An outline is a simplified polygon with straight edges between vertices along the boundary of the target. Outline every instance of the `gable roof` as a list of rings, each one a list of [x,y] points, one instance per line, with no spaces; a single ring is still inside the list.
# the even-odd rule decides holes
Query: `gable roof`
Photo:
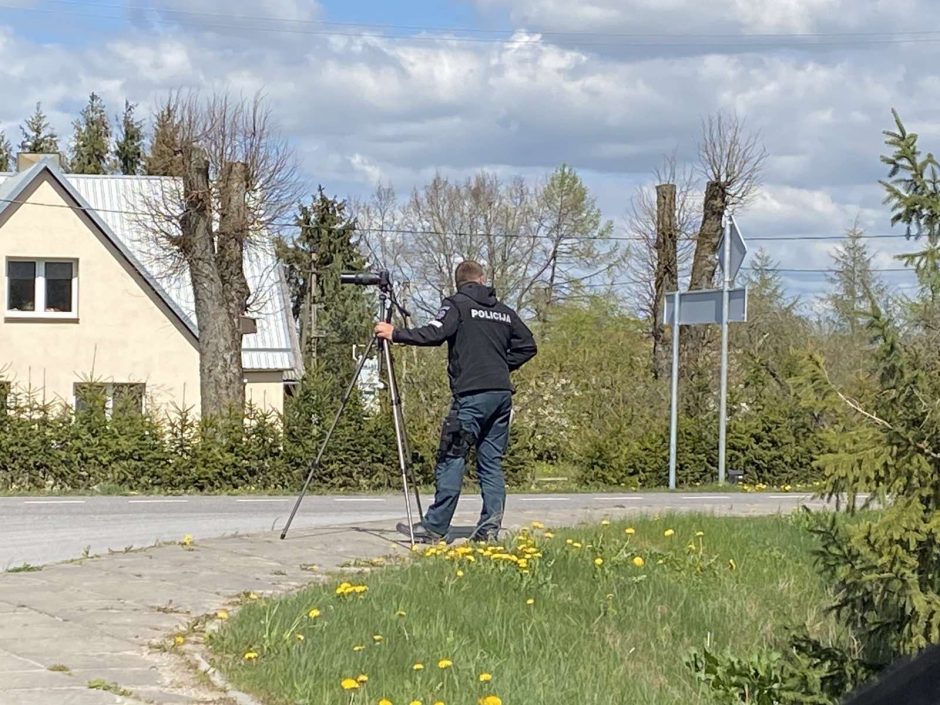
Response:
[[[44,174],[48,174],[61,186],[153,291],[194,338],[199,336],[189,272],[185,266],[171,266],[165,251],[144,225],[148,200],[161,193],[173,193],[178,185],[175,179],[162,177],[65,174],[53,158],[41,160],[21,173],[0,175],[0,218],[6,209],[15,206],[27,189]],[[248,314],[256,318],[257,333],[243,335],[242,360],[246,371],[287,371],[286,376],[294,378],[301,374],[299,348],[286,281],[271,243],[248,245],[245,254],[245,275],[252,293]]]

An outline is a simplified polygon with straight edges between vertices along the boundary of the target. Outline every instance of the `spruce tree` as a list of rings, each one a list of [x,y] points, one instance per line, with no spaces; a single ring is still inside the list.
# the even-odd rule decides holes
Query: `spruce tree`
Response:
[[[175,111],[169,102],[160,109],[155,119],[150,151],[145,160],[145,170],[147,175],[182,177],[182,162],[179,156],[180,146],[180,131]]]
[[[48,123],[47,117],[41,108],[41,103],[37,102],[35,111],[20,127],[23,137],[19,147],[20,152],[51,154],[59,154],[58,136]]]
[[[82,110],[79,118],[73,122],[72,156],[70,166],[72,172],[78,174],[107,174],[108,159],[111,149],[111,127],[104,103],[96,93],[92,92],[87,105]]]
[[[4,131],[0,131],[0,171],[11,171],[14,167],[14,156],[11,145]]]
[[[864,240],[864,233],[856,223],[846,232],[846,240],[838,246],[831,256],[834,261],[834,273],[827,278],[834,290],[824,298],[828,308],[828,318],[835,324],[836,328],[854,335],[864,330],[870,308],[871,296],[883,306],[887,295],[887,289],[872,270],[872,257]]]
[[[135,175],[140,173],[144,160],[144,148],[143,121],[135,119],[134,112],[136,106],[128,101],[125,101],[125,108],[120,124],[120,132],[114,148],[114,156],[120,173],[126,175]]]

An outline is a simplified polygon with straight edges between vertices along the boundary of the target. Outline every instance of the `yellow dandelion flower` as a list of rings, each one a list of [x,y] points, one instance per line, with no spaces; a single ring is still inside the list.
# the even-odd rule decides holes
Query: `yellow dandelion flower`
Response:
[[[316,608],[311,608],[307,614],[308,618],[313,619],[320,617],[321,611]]]
[[[174,641],[177,646],[181,645],[185,643],[185,637],[181,635],[176,635]]]
[[[372,637],[374,642],[377,643],[381,643],[384,638],[381,634],[377,634]]]
[[[362,645],[356,645],[352,648],[354,652],[360,652],[364,650],[366,646]]]
[[[346,678],[341,681],[341,687],[345,690],[356,690],[360,688],[360,683],[356,679],[350,678]]]
[[[453,662],[448,659],[440,659],[437,666],[441,669],[448,669],[453,666]]]
[[[603,562],[603,558],[599,557],[598,557],[594,559],[594,565],[598,567],[602,566],[604,561]]]
[[[369,679],[366,674],[361,674],[357,676],[356,681],[361,684],[367,683]]]
[[[257,600],[259,599],[259,595],[257,593],[253,592],[249,592],[248,597],[251,600]]]
[[[305,636],[303,634],[297,633],[296,635],[295,633],[295,638],[298,642],[302,642],[305,640]]]
[[[386,698],[383,698],[379,700],[377,705],[393,705],[391,701]]]
[[[484,672],[479,675],[479,682],[484,683],[491,682],[493,678],[492,673]]]
[[[186,534],[180,542],[182,546],[191,546],[194,540],[192,534]]]
[[[635,533],[635,529],[631,527],[629,527],[625,529],[625,534],[630,535],[634,535]]]
[[[483,697],[478,701],[480,705],[502,705],[502,700],[498,696],[494,695],[488,695]]]
[[[604,526],[608,526],[610,525],[610,521],[605,519],[601,521],[601,525]]]
[[[414,700],[410,702],[409,705],[422,705],[422,702],[419,700]]]
[[[462,570],[458,570],[456,573],[457,578],[464,577],[464,573]]]
[[[406,612],[402,610],[398,610],[396,613],[396,616],[399,617],[404,617],[406,616]]]
[[[544,537],[548,539],[550,539],[554,538],[555,534],[551,532],[547,531],[544,533]]]
[[[433,704],[436,705],[444,705],[446,704],[442,701],[437,701]]]
[[[696,537],[702,537],[704,536],[704,532],[702,531],[697,531],[695,534]]]
[[[571,545],[573,544],[573,539],[566,539],[566,544]]]
[[[415,663],[412,668],[415,671],[420,671],[424,669],[424,665],[423,664],[419,662],[420,663]]]
[[[229,618],[229,614],[227,610],[223,609],[216,611],[216,615],[217,619],[222,620],[226,620]]]
[[[533,529],[544,529],[545,527],[543,523],[538,521],[532,521],[531,525]]]
[[[258,656],[257,652],[253,651],[249,651],[244,654],[243,658],[247,661],[251,661],[256,660]]]
[[[635,556],[632,561],[633,565],[639,568],[644,566],[645,562],[643,558],[639,556]]]
[[[529,598],[526,602],[527,605],[534,605],[535,600],[533,598]]]
[[[352,591],[356,594],[362,594],[368,591],[368,587],[364,585],[358,585],[353,587]]]
[[[575,542],[572,544],[573,548],[578,549],[582,548],[582,543],[578,542]]]
[[[664,532],[664,536],[668,538],[668,537],[672,537],[675,533],[676,532],[672,529],[668,529]]]

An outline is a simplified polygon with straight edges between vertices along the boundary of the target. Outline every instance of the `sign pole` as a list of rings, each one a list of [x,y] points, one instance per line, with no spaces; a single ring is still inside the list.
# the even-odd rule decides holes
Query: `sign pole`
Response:
[[[718,483],[722,486],[725,482],[727,410],[728,347],[729,329],[729,294],[733,274],[731,270],[731,233],[730,216],[726,217],[722,256],[723,268],[722,304],[721,315],[721,352],[720,375],[719,442],[718,467]]]
[[[672,369],[671,392],[670,437],[669,482],[669,490],[676,490],[677,429],[677,416],[679,363],[680,305],[680,293],[677,289],[674,295],[672,330]]]

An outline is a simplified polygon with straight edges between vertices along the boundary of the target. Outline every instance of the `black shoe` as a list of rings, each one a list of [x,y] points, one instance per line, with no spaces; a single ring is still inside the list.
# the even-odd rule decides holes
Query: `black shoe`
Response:
[[[482,529],[478,528],[474,532],[468,539],[468,541],[483,543],[497,543],[499,531],[490,529]]]
[[[399,522],[396,526],[397,531],[410,538],[413,534],[415,543],[430,544],[438,543],[442,541],[449,543],[446,536],[437,533],[429,529],[419,522],[410,527],[406,522]]]

